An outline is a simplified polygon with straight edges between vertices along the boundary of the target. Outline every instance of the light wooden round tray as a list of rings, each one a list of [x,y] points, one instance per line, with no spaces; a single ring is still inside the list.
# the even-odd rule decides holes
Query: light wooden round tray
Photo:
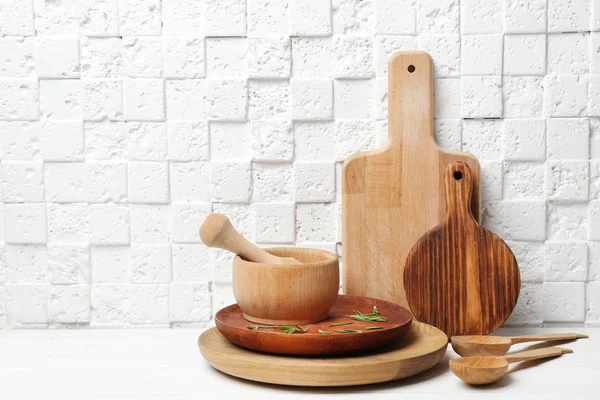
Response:
[[[343,386],[362,385],[396,380],[417,374],[430,369],[442,359],[447,347],[447,336],[437,328],[415,321],[407,334],[399,340],[397,344],[391,348],[364,355],[348,357],[322,357],[316,358],[281,356],[255,352],[239,347],[231,343],[214,328],[205,331],[198,339],[199,349],[205,359],[216,369],[227,374],[249,380],[275,384],[301,386]]]

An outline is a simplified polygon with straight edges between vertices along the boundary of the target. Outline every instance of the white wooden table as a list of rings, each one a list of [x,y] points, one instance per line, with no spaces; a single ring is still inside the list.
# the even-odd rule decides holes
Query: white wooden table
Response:
[[[575,331],[589,334],[591,339],[584,339],[564,345],[576,352],[531,367],[515,370],[502,380],[483,388],[474,388],[462,383],[448,370],[448,360],[457,356],[450,347],[443,361],[431,370],[418,376],[399,381],[369,386],[342,388],[299,388],[261,384],[230,377],[211,368],[200,355],[196,340],[202,329],[51,330],[47,331],[0,331],[0,398],[5,400],[22,399],[214,399],[224,400],[235,399],[309,397],[330,398],[334,397],[371,399],[386,398],[478,399],[482,396],[504,398],[510,394],[512,398],[543,399],[600,399],[600,329],[568,328],[529,328],[509,329],[503,328],[496,333],[503,335]],[[528,347],[520,344],[516,349]]]

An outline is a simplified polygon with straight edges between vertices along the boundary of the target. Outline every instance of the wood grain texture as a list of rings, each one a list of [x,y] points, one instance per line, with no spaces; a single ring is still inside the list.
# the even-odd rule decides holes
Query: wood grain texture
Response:
[[[441,224],[427,233],[417,242],[408,255],[404,276],[409,305],[416,319],[433,325],[441,329],[450,337],[456,335],[477,335],[491,333],[505,321],[515,307],[520,289],[520,275],[516,260],[511,250],[501,238],[479,225],[473,218],[469,207],[472,182],[470,170],[466,164],[458,162],[450,164],[444,174],[448,212]]]
[[[218,330],[229,340],[237,345],[250,349],[270,353],[298,355],[342,355],[376,349],[392,344],[402,337],[410,328],[412,320],[412,314],[406,309],[387,301],[369,298],[340,295],[324,321],[300,326],[307,333],[299,334],[286,334],[275,329],[263,329],[256,331],[248,330],[248,326],[255,325],[245,320],[240,309],[237,304],[226,307],[216,313],[215,320]],[[355,310],[365,313],[371,313],[375,305],[381,313],[388,319],[384,322],[372,322],[354,321],[347,315],[353,315]],[[344,329],[351,329],[363,331],[360,333],[341,333],[336,331]],[[342,322],[351,322],[353,324],[333,327],[329,326]],[[372,330],[364,330],[369,326],[382,326],[382,329]],[[332,334],[320,334],[319,330],[330,332]]]
[[[402,337],[393,347],[377,351],[373,354],[343,357],[319,357],[281,356],[254,352],[235,345],[230,342],[213,327],[199,336],[198,343],[201,354],[213,367],[227,374],[245,379],[273,384],[303,386],[339,386],[362,385],[396,380],[417,374],[430,369],[442,359],[447,347],[447,338],[443,332],[426,324],[415,322],[407,334]]]
[[[476,159],[470,154],[441,149],[435,141],[433,123],[433,67],[431,57],[425,52],[398,52],[389,60],[388,105],[388,141],[382,148],[352,155],[346,161],[343,168],[342,185],[343,251],[343,288],[345,294],[378,298],[394,302],[407,308],[403,279],[403,271],[408,253],[416,241],[425,233],[440,223],[445,214],[445,206],[443,188],[443,173],[447,165],[454,161],[465,161],[473,171],[474,191],[471,200],[471,212],[478,220],[480,212],[479,184],[480,168]]]
[[[339,288],[339,263],[337,255],[325,250],[301,248],[273,248],[264,250],[275,256],[300,260],[300,264],[284,264],[256,263],[247,261],[238,256],[233,259],[232,284],[234,296],[246,319],[261,324],[283,325],[312,323],[325,319],[330,309],[337,299]]]

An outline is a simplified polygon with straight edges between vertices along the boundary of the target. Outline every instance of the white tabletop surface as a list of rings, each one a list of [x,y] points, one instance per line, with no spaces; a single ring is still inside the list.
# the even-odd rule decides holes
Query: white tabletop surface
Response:
[[[600,329],[568,328],[531,328],[507,329],[499,329],[496,334],[522,334],[576,331],[590,335],[590,339],[581,339],[562,346],[574,349],[574,353],[535,365],[524,363],[513,365],[509,375],[492,385],[476,388],[468,386],[456,378],[448,369],[448,360],[456,356],[450,346],[444,359],[433,369],[418,376],[394,382],[374,385],[343,388],[296,388],[256,383],[230,377],[211,368],[198,352],[197,339],[203,329],[164,329],[0,331],[0,398],[8,400],[17,399],[210,399],[235,399],[309,397],[330,398],[334,397],[371,399],[380,398],[458,399],[506,397],[534,399],[600,399]],[[528,347],[523,344],[512,348],[517,349]]]

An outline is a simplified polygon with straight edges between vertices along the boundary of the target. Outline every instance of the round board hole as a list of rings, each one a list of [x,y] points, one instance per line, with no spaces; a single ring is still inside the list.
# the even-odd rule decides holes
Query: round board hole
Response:
[[[415,70],[416,69],[414,65],[409,65],[407,69],[409,73],[413,73]]]
[[[454,179],[457,180],[461,180],[463,176],[462,172],[458,171],[455,171],[453,174]]]

